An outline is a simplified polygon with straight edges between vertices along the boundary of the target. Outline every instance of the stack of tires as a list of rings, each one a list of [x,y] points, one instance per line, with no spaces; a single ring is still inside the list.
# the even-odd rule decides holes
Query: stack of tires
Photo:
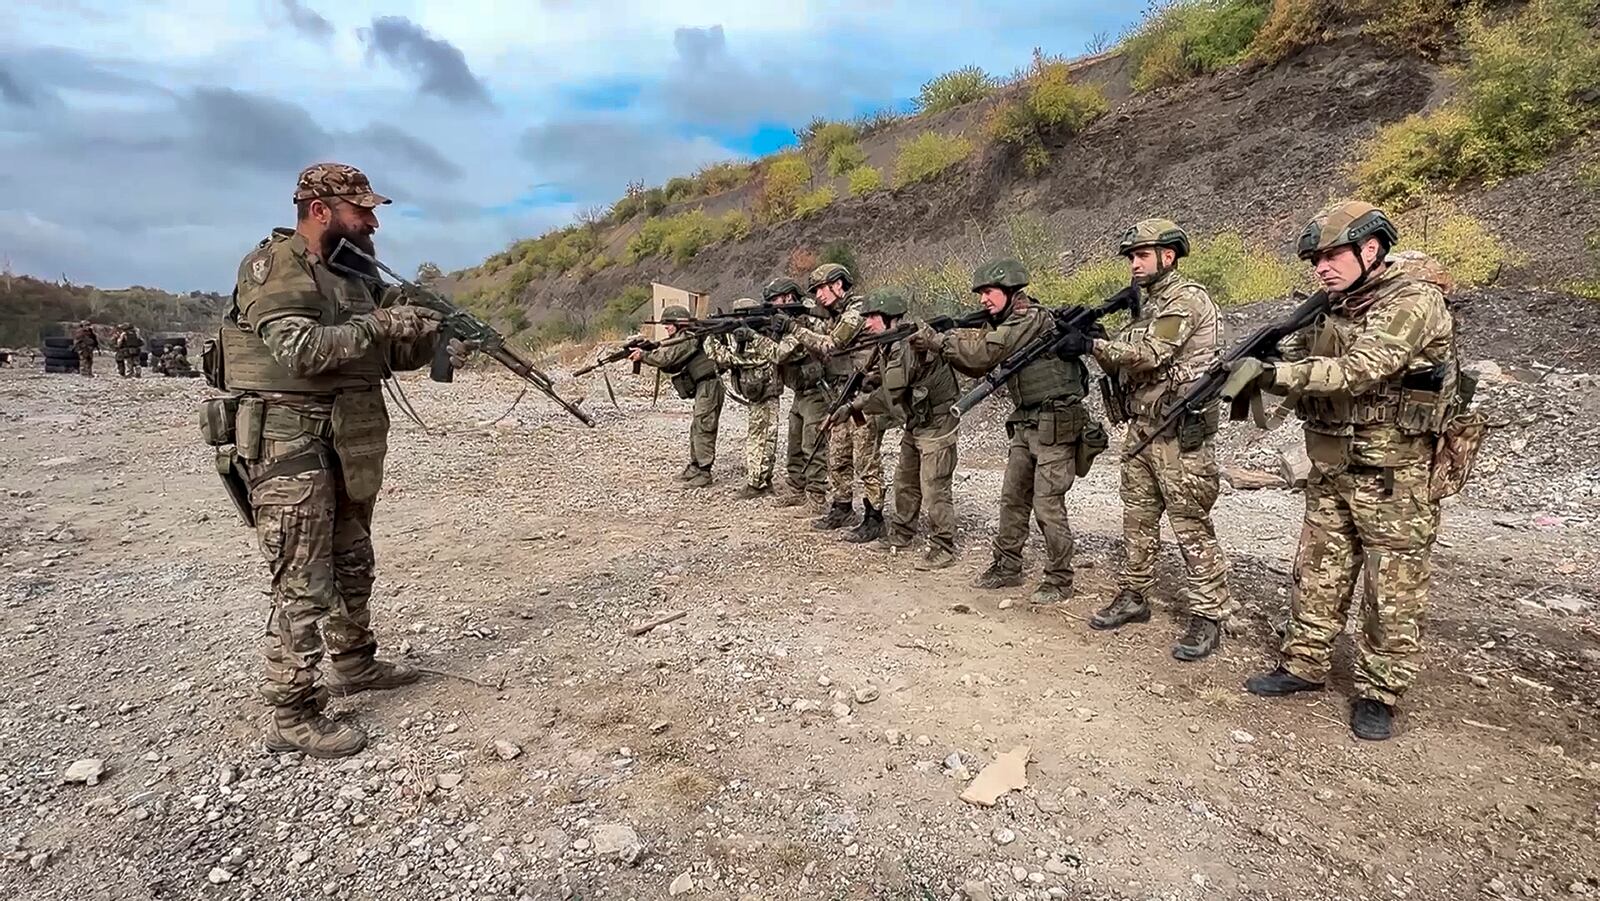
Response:
[[[73,346],[73,339],[69,336],[53,336],[41,338],[41,351],[43,356],[45,372],[59,374],[79,372],[79,361],[77,352]]]

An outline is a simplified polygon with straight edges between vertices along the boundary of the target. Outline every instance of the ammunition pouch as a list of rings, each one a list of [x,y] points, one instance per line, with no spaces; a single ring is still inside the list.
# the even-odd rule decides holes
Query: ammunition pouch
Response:
[[[342,392],[334,400],[330,423],[334,448],[343,474],[345,491],[351,499],[358,501],[370,500],[376,496],[382,484],[384,459],[387,451],[387,436],[390,423],[381,390]]]
[[[1112,373],[1107,373],[1099,379],[1099,386],[1107,420],[1114,426],[1124,424],[1131,419],[1126,392],[1120,380]]]
[[[221,347],[221,336],[219,331],[218,337],[214,339],[207,339],[204,343],[201,354],[202,372],[206,383],[215,389],[225,389],[225,372]]]
[[[1180,452],[1189,452],[1197,450],[1204,446],[1208,439],[1218,431],[1220,415],[1220,408],[1214,404],[1198,411],[1185,410],[1175,424],[1175,434]]]
[[[261,458],[266,412],[266,404],[260,397],[245,396],[238,399],[236,415],[234,421],[234,441],[237,456],[244,461],[252,462]]]
[[[1037,428],[1040,445],[1051,446],[1076,443],[1090,421],[1086,408],[1080,403],[1072,403],[1056,409],[1041,410],[1037,415]]]
[[[1096,420],[1087,420],[1080,431],[1074,461],[1074,474],[1079,477],[1088,473],[1095,459],[1109,447],[1109,437],[1103,426]]]
[[[684,370],[671,375],[670,381],[674,390],[681,399],[692,399],[696,393],[698,382]]]
[[[240,397],[233,395],[205,400],[201,405],[199,413],[199,427],[202,439],[208,446],[217,447],[229,446],[235,444],[235,423]]]

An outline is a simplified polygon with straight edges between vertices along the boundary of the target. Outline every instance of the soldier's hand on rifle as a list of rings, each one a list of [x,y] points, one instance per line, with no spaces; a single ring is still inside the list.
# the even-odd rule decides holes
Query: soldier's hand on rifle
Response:
[[[1274,378],[1273,367],[1260,359],[1252,357],[1245,357],[1228,361],[1224,365],[1230,375],[1222,392],[1223,399],[1230,400],[1254,388],[1270,386]]]
[[[636,348],[628,354],[628,359],[632,362],[641,362],[644,354],[643,349]]]
[[[1061,356],[1080,356],[1090,352],[1094,340],[1084,332],[1076,330],[1065,332],[1058,340],[1056,346]]]
[[[906,339],[910,347],[920,352],[929,352],[941,350],[943,342],[943,335],[928,325],[924,325]]]
[[[754,337],[756,333],[749,326],[741,325],[733,331],[733,337],[740,340],[747,341]]]
[[[453,368],[460,368],[465,366],[473,354],[481,348],[481,342],[451,338],[447,344],[447,351]]]
[[[444,317],[438,312],[428,308],[412,305],[374,309],[369,315],[376,337],[394,341],[413,341],[432,334],[437,330]]]
[[[770,322],[771,335],[776,339],[785,336],[792,328],[794,323],[793,319],[789,315],[782,312],[777,312],[772,315]]]

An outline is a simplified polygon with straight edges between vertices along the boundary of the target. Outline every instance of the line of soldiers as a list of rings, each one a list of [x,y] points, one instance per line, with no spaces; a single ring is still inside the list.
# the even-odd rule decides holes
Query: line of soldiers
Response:
[[[1344,201],[1320,211],[1306,227],[1297,247],[1333,301],[1312,327],[1285,340],[1271,359],[1244,358],[1226,363],[1238,383],[1285,396],[1304,421],[1312,473],[1295,572],[1292,608],[1279,667],[1247,680],[1248,691],[1269,697],[1322,688],[1328,675],[1333,639],[1344,628],[1358,575],[1365,571],[1366,599],[1358,638],[1352,728],[1364,740],[1388,738],[1396,701],[1414,679],[1439,501],[1429,483],[1438,438],[1460,407],[1453,322],[1438,286],[1395,261],[1395,225],[1371,204]],[[952,479],[957,462],[959,375],[981,377],[1058,325],[1028,294],[1029,274],[1017,260],[1002,259],[977,267],[971,285],[989,319],[979,328],[940,330],[924,324],[903,341],[851,351],[858,334],[893,330],[907,314],[907,298],[891,288],[860,294],[847,268],[826,263],[809,274],[810,313],[796,318],[774,313],[771,334],[749,328],[632,356],[671,373],[681,396],[695,398],[687,481],[693,487],[709,486],[726,369],[751,407],[744,499],[766,494],[772,477],[779,391],[792,390],[782,506],[811,505],[818,531],[854,526],[844,540],[909,547],[926,512],[927,549],[916,568],[937,570],[955,563]],[[1217,651],[1236,605],[1227,585],[1228,562],[1211,518],[1220,483],[1213,441],[1221,419],[1217,403],[1182,412],[1171,427],[1163,425],[1185,389],[1218,363],[1223,335],[1218,308],[1204,287],[1179,272],[1191,242],[1170,219],[1147,219],[1127,228],[1117,246],[1140,293],[1134,317],[1114,333],[1062,333],[1055,353],[1041,356],[1010,376],[1007,457],[990,563],[973,581],[978,589],[1000,589],[1024,584],[1022,551],[1034,519],[1045,541],[1042,574],[1029,599],[1039,605],[1064,603],[1073,596],[1073,540],[1064,497],[1110,443],[1105,429],[1084,404],[1091,383],[1085,357],[1099,364],[1107,416],[1136,451],[1120,461],[1125,556],[1115,597],[1088,620],[1097,631],[1150,621],[1162,516],[1173,531],[1186,570],[1181,599],[1190,616],[1171,653],[1179,661],[1198,661]],[[887,529],[880,445],[892,423],[904,427]],[[800,301],[800,285],[778,277],[761,292],[769,305]],[[839,387],[859,371],[870,388],[839,404]],[[826,479],[816,462],[820,448],[826,449]],[[677,307],[663,317],[686,319],[689,312]]]
[[[327,698],[410,685],[421,676],[416,668],[380,658],[368,608],[376,575],[370,524],[382,479],[389,423],[381,382],[392,372],[423,368],[435,359],[443,316],[330,261],[344,241],[372,256],[378,207],[388,202],[354,166],[320,162],[300,172],[295,191],[296,227],[272,231],[239,264],[235,300],[205,360],[207,382],[225,391],[201,407],[201,435],[270,568],[272,607],[263,635],[266,749],[329,758],[355,754],[367,743],[363,730],[325,715]],[[1235,376],[1288,396],[1304,418],[1311,462],[1289,627],[1278,668],[1250,678],[1248,690],[1268,697],[1321,688],[1360,573],[1366,576],[1351,725],[1363,739],[1387,738],[1394,704],[1414,678],[1440,496],[1432,447],[1458,406],[1453,322],[1438,289],[1388,261],[1398,234],[1381,211],[1347,202],[1318,213],[1298,245],[1333,299],[1327,313],[1270,359],[1239,358]],[[716,354],[735,370],[773,369],[766,381],[746,373],[733,380],[763,435],[775,429],[777,383],[792,390],[783,504],[808,504],[836,529],[853,520],[856,483],[864,498],[858,532],[906,547],[927,507],[928,569],[954,562],[950,482],[956,459],[956,373],[983,374],[1033,337],[1055,330],[1055,317],[1028,298],[1026,269],[1010,259],[980,266],[972,282],[990,321],[958,333],[927,328],[866,358],[874,383],[853,411],[836,415],[828,386],[859,364],[832,354],[859,331],[883,332],[907,315],[904,297],[884,290],[862,298],[844,268],[821,268],[809,279],[815,310],[762,334],[734,335],[723,347],[637,355],[669,370],[699,411],[686,477],[698,483],[709,479],[720,384],[710,385]],[[1132,437],[1157,421],[1153,415],[1217,349],[1216,310],[1203,289],[1177,272],[1188,238],[1169,221],[1134,225],[1118,244],[1143,295],[1139,315],[1113,335],[1062,335],[1061,353],[1035,360],[1010,378],[1009,449],[991,563],[977,579],[981,587],[1019,585],[1030,515],[1045,534],[1046,557],[1035,600],[1057,603],[1072,596],[1072,543],[1064,496],[1110,442],[1084,406],[1089,355],[1118,380]],[[1118,596],[1094,620],[1106,629],[1148,618],[1158,517],[1172,521],[1186,560],[1190,627],[1173,651],[1185,660],[1213,652],[1232,606],[1208,513],[1217,493],[1212,411],[1199,411],[1123,464],[1128,556]],[[885,530],[878,444],[885,414],[904,422],[894,515]],[[773,444],[762,438],[750,488],[767,488]],[[762,294],[767,301],[799,299],[799,285],[777,279]],[[454,337],[443,346],[457,366],[468,348]],[[827,442],[827,476],[814,457]]]
[[[124,322],[118,324],[111,340],[111,344],[119,376],[126,378],[141,378],[146,341],[132,323]],[[94,356],[100,348],[100,342],[91,320],[81,320],[71,336],[73,349],[78,355],[80,376],[92,377]],[[159,374],[171,377],[191,377],[197,375],[182,346],[170,342],[161,355],[151,361],[151,368]]]

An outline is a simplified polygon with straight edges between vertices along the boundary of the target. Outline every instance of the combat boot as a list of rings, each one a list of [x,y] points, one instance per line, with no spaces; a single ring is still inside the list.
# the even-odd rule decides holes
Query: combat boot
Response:
[[[679,481],[687,481],[694,477],[699,472],[699,468],[695,463],[691,461],[684,468],[676,477]]]
[[[1144,623],[1151,619],[1151,608],[1141,592],[1123,588],[1111,603],[1094,614],[1089,621],[1090,627],[1097,630],[1108,630],[1118,628],[1131,622]]]
[[[914,565],[916,570],[923,571],[931,571],[943,569],[953,565],[956,561],[955,555],[950,551],[942,548],[930,547],[924,556]]]
[[[981,589],[996,589],[1019,586],[1023,584],[1024,580],[1020,570],[1011,570],[1003,566],[1000,562],[996,561],[973,581],[974,586]]]
[[[690,489],[697,489],[710,487],[713,483],[711,471],[709,468],[700,469],[696,468],[695,474],[685,480],[685,488]]]
[[[782,508],[801,506],[805,504],[807,499],[803,487],[798,487],[790,483],[776,499],[775,506]]]
[[[747,500],[757,498],[769,494],[772,489],[768,486],[764,486],[746,485],[734,494],[734,499],[739,500]]]
[[[1392,734],[1393,707],[1371,698],[1358,698],[1352,703],[1351,722],[1353,732],[1357,738],[1369,741],[1381,741],[1389,739]]]
[[[870,501],[864,501],[865,512],[860,522],[843,540],[852,543],[865,543],[879,539],[883,535],[884,525],[882,510],[873,506]]]
[[[323,680],[328,693],[338,697],[347,697],[364,691],[392,689],[415,683],[421,678],[422,672],[411,666],[368,657],[366,661],[341,668],[336,661]]]
[[[1222,628],[1219,622],[1203,616],[1195,615],[1191,617],[1186,631],[1174,646],[1171,653],[1173,657],[1181,661],[1194,661],[1202,659],[1213,653],[1222,643]]]
[[[332,720],[309,708],[275,708],[265,731],[264,746],[271,753],[299,752],[320,759],[334,759],[350,756],[363,750],[368,736],[355,726]]]
[[[1285,696],[1304,691],[1319,690],[1324,687],[1323,683],[1306,680],[1290,672],[1281,665],[1269,673],[1258,674],[1247,679],[1245,686],[1250,693],[1265,697],[1274,697]]]
[[[848,502],[843,503],[834,503],[829,509],[826,514],[812,523],[812,529],[821,531],[841,528],[851,524],[854,519],[853,505]]]
[[[1030,594],[1029,603],[1035,605],[1045,606],[1063,603],[1070,601],[1072,594],[1070,586],[1063,586],[1056,583],[1042,583]]]

